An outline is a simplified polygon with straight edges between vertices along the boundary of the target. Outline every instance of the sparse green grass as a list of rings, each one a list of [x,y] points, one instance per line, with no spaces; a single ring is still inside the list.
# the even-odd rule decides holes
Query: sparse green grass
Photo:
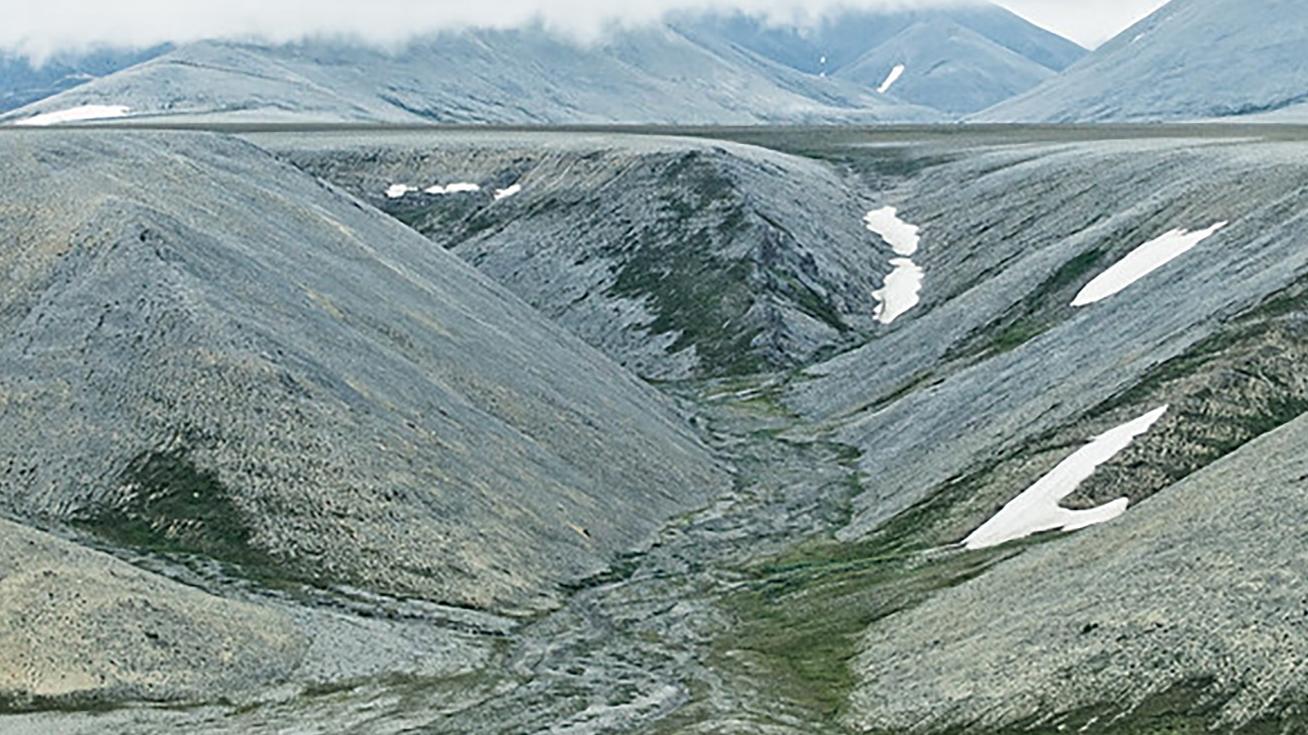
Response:
[[[725,602],[738,623],[730,637],[717,643],[719,660],[730,662],[732,652],[744,652],[747,659],[767,673],[762,678],[781,702],[804,713],[813,723],[834,724],[857,682],[851,664],[858,651],[860,636],[879,619],[914,606],[936,592],[978,576],[997,561],[1013,553],[1012,549],[973,553],[949,552],[933,559],[918,553],[895,551],[891,546],[875,543],[842,544],[830,541],[806,544],[750,570],[751,582]]]

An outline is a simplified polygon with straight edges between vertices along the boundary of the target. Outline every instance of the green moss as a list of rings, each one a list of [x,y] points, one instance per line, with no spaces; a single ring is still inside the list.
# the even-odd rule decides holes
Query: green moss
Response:
[[[819,542],[801,546],[783,556],[751,570],[752,579],[746,589],[731,596],[725,606],[738,622],[730,637],[717,643],[718,657],[725,662],[745,658],[751,667],[766,672],[756,676],[786,708],[797,711],[811,723],[828,724],[835,722],[856,683],[851,665],[861,637],[875,621],[920,603],[935,592],[961,583],[978,575],[1012,551],[947,554],[934,560],[915,554],[898,553],[878,543],[846,544]]]
[[[213,471],[200,468],[193,462],[187,449],[177,448],[165,451],[144,453],[135,458],[121,473],[117,485],[126,492],[104,504],[88,508],[74,519],[75,525],[124,547],[165,554],[198,555],[233,564],[250,571],[267,572],[277,567],[277,562],[253,543],[254,529],[245,510],[235,502],[232,494]]]
[[[737,622],[730,636],[718,642],[715,651],[726,667],[743,658],[779,702],[816,725],[829,726],[837,720],[856,683],[851,664],[865,631],[880,618],[911,608],[937,592],[976,577],[1000,561],[1020,552],[1022,544],[972,553],[945,547],[939,536],[940,518],[949,511],[953,498],[943,495],[898,516],[867,539],[851,543],[822,539],[806,542],[746,570],[748,583],[724,603]]]
[[[723,259],[716,251],[718,245],[746,228],[743,207],[732,199],[732,182],[709,167],[697,165],[699,154],[687,154],[672,162],[661,176],[670,183],[660,202],[661,216],[656,224],[634,233],[627,242],[611,246],[605,254],[623,263],[608,295],[644,301],[656,317],[647,327],[653,335],[678,334],[669,351],[677,352],[694,347],[704,374],[722,375],[754,373],[768,367],[752,344],[763,328],[743,329],[744,318],[755,302],[755,269],[751,261]],[[687,225],[714,209],[723,216],[714,229],[703,227],[687,232]]]

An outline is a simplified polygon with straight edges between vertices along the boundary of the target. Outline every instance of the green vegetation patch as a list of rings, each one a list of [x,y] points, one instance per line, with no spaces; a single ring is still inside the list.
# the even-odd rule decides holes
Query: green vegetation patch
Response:
[[[727,598],[724,605],[735,621],[731,634],[715,643],[715,656],[727,667],[746,666],[780,703],[823,731],[836,723],[857,682],[851,665],[865,631],[883,617],[912,608],[938,592],[979,576],[995,564],[1020,552],[1022,544],[970,553],[941,543],[939,517],[948,511],[951,498],[941,498],[900,515],[866,540],[844,543],[829,538],[805,542],[776,557],[749,567],[744,587]]]
[[[744,207],[733,197],[734,185],[728,178],[699,163],[698,153],[679,157],[661,175],[669,183],[660,199],[661,216],[656,224],[631,234],[626,242],[609,248],[607,255],[623,262],[609,296],[645,301],[656,316],[647,327],[653,335],[678,334],[669,351],[674,353],[694,347],[706,374],[745,374],[763,371],[767,364],[752,346],[762,327],[745,328],[745,317],[755,302],[755,266],[747,259],[725,259],[717,253],[719,245],[747,228]],[[716,210],[724,216],[717,227],[702,226],[687,234],[686,224],[702,218],[705,213]]]
[[[198,555],[234,564],[251,571],[272,570],[277,562],[253,544],[255,532],[246,512],[235,502],[231,493],[214,471],[197,467],[185,447],[139,454],[123,471],[117,480],[122,493],[106,503],[89,509],[74,521],[80,527],[124,547],[165,554]]]

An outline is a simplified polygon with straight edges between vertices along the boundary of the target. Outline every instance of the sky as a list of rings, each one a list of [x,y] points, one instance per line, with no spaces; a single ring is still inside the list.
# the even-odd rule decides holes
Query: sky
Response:
[[[1033,22],[1067,37],[1089,48],[1094,48],[1165,4],[1168,0],[995,0],[1000,4]]]
[[[24,54],[38,61],[57,51],[82,49],[96,45],[140,47],[218,37],[289,41],[311,36],[349,36],[380,44],[398,44],[418,33],[470,25],[505,27],[535,21],[582,37],[593,36],[612,23],[640,23],[655,20],[666,12],[702,8],[737,8],[783,20],[800,20],[840,6],[877,7],[922,7],[961,2],[957,0],[621,0],[496,0],[492,2],[448,0],[6,0],[0,30],[0,49]],[[1164,0],[996,0],[1024,17],[1089,47],[1097,45],[1163,4]]]

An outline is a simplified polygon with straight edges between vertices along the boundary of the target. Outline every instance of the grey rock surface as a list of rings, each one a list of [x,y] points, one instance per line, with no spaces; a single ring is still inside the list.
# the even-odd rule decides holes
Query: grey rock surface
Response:
[[[4,467],[0,477],[0,507],[11,516],[79,527],[126,547],[209,556],[256,577],[340,584],[470,606],[529,611],[555,605],[561,582],[602,569],[614,554],[638,547],[666,518],[694,507],[717,491],[725,475],[667,400],[461,262],[390,219],[244,142],[210,135],[31,131],[0,137],[0,214],[6,235],[0,356]]]
[[[1219,728],[1232,731],[1251,722],[1278,722],[1295,713],[1304,695],[1305,611],[1300,581],[1305,573],[1302,539],[1308,424],[1302,417],[1174,485],[1114,523],[1040,546],[877,626],[868,635],[855,667],[861,683],[852,700],[847,724],[860,731],[942,731],[951,727],[998,728],[1024,722],[1073,731],[1122,718],[1124,732],[1159,699],[1186,693],[1198,701],[1180,706],[1206,707]]]
[[[1308,71],[1308,14],[1296,0],[1172,0],[1153,14],[1129,28],[1060,75],[1027,92],[1000,103],[972,118],[980,122],[1111,122],[1260,117],[1284,121],[1308,120],[1304,108]]]
[[[647,379],[680,379],[792,367],[811,363],[817,355],[852,345],[872,331],[875,292],[888,269],[889,248],[865,228],[861,220],[871,201],[827,164],[752,146],[650,135],[448,132],[389,134],[254,135],[251,140],[399,218],[532,304],[548,317]],[[480,192],[428,195],[422,190],[458,182],[477,184]],[[494,192],[518,184],[522,192],[496,202]],[[385,195],[396,183],[415,189],[399,198]]]
[[[87,131],[5,134],[0,229],[11,239],[3,295],[2,405],[5,516],[80,534],[156,579],[290,620],[305,643],[294,669],[277,669],[261,697],[226,702],[198,693],[192,707],[26,712],[0,716],[4,733],[489,732],[669,733],[1294,731],[1304,723],[1302,522],[1308,332],[1304,129],[1190,125],[1141,128],[734,129],[682,131],[736,142],[692,141],[659,133],[459,131],[246,134],[245,143],[213,135]],[[859,333],[865,344],[809,368],[643,385],[567,333],[600,317],[557,327],[438,245],[393,221],[475,237],[504,229],[484,262],[523,262],[521,281],[588,282],[607,269],[568,258],[611,218],[643,223],[647,201],[686,195],[719,175],[757,216],[813,231],[795,247],[835,263],[861,237],[883,264],[886,249],[861,230],[862,207],[893,206],[922,232],[923,301],[895,322]],[[1111,524],[968,552],[956,542],[1093,436],[1166,403],[1169,413],[1067,499],[1076,508],[1128,496],[1132,505]],[[1109,299],[1080,309],[1069,306],[1080,288],[1146,241],[1176,227],[1202,229],[1222,219],[1226,228]],[[530,548],[476,547],[497,565],[473,580],[432,562],[418,587],[407,586],[414,558],[442,563],[479,533]],[[457,485],[464,527],[427,521],[445,498],[406,474]],[[390,184],[445,185],[467,177],[485,189],[464,195],[385,197]],[[429,429],[443,444],[409,439],[392,414]],[[838,204],[824,206],[781,184],[793,180]],[[596,433],[556,423],[571,406]],[[472,588],[463,599],[493,612],[432,603]],[[594,544],[585,556],[549,533],[560,526],[568,542]],[[300,575],[307,553],[328,574]],[[386,553],[354,562],[380,538]],[[658,258],[627,265],[660,274]],[[718,217],[690,206],[678,218]],[[696,412],[688,427],[671,406]],[[320,444],[353,461],[334,464]]]
[[[1085,53],[1080,47],[997,6],[982,4],[916,12],[892,9],[840,11],[814,24],[779,25],[751,15],[681,14],[662,24],[612,29],[597,40],[581,42],[536,26],[510,30],[465,30],[440,33],[384,50],[347,42],[311,41],[281,46],[213,40],[183,45],[167,54],[18,111],[9,120],[86,105],[125,106],[136,120],[440,123],[626,123],[715,124],[798,122],[929,122],[988,106],[1003,96],[1028,89],[1052,70],[1060,70]],[[898,55],[911,40],[914,61],[943,65],[931,75],[915,69],[901,96],[881,96],[862,74],[842,75],[836,73],[916,23],[931,28],[891,44]]]
[[[0,712],[34,706],[88,707],[123,700],[166,702],[238,698],[285,679],[304,659],[308,641],[291,617],[273,608],[224,599],[141,570],[109,556],[8,521],[0,520]]]
[[[919,260],[926,272],[922,304],[864,346],[806,371],[813,379],[793,385],[789,403],[807,416],[825,423],[839,441],[859,447],[868,481],[849,532],[854,536],[884,522],[950,484],[970,477],[1138,384],[1146,374],[1215,333],[1223,320],[1250,309],[1299,280],[1308,266],[1298,245],[1308,225],[1293,203],[1300,197],[1304,157],[1300,145],[1279,142],[1095,141],[1075,146],[999,146],[929,168],[895,194],[907,220],[923,226]],[[1077,310],[1069,306],[1082,285],[1137,246],[1176,227],[1201,229],[1224,219],[1232,224],[1201,246],[1107,301]],[[1012,495],[1024,488],[1013,479]]]
[[[863,89],[877,89],[895,64],[904,63],[911,69],[897,85],[892,98],[951,113],[975,112],[1019,92],[1027,90],[1084,56],[1086,51],[1074,43],[1041,28],[1003,8],[987,3],[972,3],[940,8],[908,9],[898,7],[839,10],[809,24],[791,26],[740,14],[712,14],[675,23],[699,41],[736,44],[779,64],[813,75],[833,76],[853,82]]]

